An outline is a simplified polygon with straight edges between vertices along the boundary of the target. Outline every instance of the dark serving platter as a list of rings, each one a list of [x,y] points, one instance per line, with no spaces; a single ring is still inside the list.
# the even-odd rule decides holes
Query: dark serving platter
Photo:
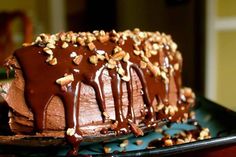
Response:
[[[179,156],[205,156],[207,153],[207,156],[228,155],[234,156],[236,152],[236,125],[234,125],[236,118],[236,113],[232,111],[201,96],[197,96],[197,101],[196,105],[193,109],[196,114],[196,119],[199,124],[203,127],[208,127],[211,133],[212,138],[184,144],[171,146],[167,147],[162,147],[151,149],[147,149],[148,144],[152,141],[162,137],[162,134],[157,132],[153,131],[147,133],[142,137],[126,137],[120,138],[112,142],[105,143],[83,144],[80,149],[79,153],[80,155],[91,156],[172,156],[170,155]],[[20,144],[13,145],[6,142],[0,141],[0,155],[35,156],[48,156],[65,155],[69,148],[65,145],[62,138],[57,139],[48,137],[49,138],[37,138],[30,137],[26,138],[19,139]],[[162,128],[167,134],[173,135],[181,131],[186,130],[191,130],[195,128],[195,126],[190,124],[171,124],[169,128],[165,126]],[[53,144],[46,146],[30,147],[29,144],[32,139],[39,142],[50,142]],[[127,147],[123,148],[120,147],[120,143],[125,139],[129,139],[129,143]],[[103,146],[110,147],[112,153],[104,154]],[[138,138],[143,141],[143,145],[136,145],[135,142]],[[0,139],[4,137],[4,135],[0,135]],[[24,147],[24,142],[28,143]]]

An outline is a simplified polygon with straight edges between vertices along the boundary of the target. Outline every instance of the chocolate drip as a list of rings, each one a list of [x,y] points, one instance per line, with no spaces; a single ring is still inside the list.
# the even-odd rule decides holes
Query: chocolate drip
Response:
[[[116,71],[112,70],[108,72],[111,78],[111,80],[112,92],[114,100],[115,114],[116,121],[118,122],[117,127],[115,129],[119,134],[122,133],[127,133],[128,131],[128,124],[125,117],[124,118],[122,107],[123,106],[122,99],[123,92],[122,91],[122,81],[120,77],[117,73]]]
[[[145,119],[145,122],[147,125],[154,121],[155,119],[152,103],[151,99],[153,100],[154,97],[151,95],[149,90],[147,84],[145,77],[142,71],[138,66],[134,64],[133,66],[132,64],[132,68],[135,70],[138,75],[141,82],[142,87],[144,94],[143,93],[144,102],[147,107],[148,111]]]
[[[73,147],[71,154],[75,154],[82,139],[83,134],[80,130],[79,119],[80,94],[81,84],[82,83],[93,87],[98,105],[104,120],[107,118],[104,114],[106,111],[106,106],[103,81],[102,78],[105,69],[107,70],[111,80],[112,95],[114,100],[115,118],[117,125],[114,129],[118,134],[121,134],[130,132],[129,125],[130,120],[134,124],[136,119],[134,114],[133,87],[132,71],[138,75],[142,87],[144,104],[146,110],[144,120],[143,122],[149,127],[151,126],[155,126],[156,116],[153,105],[154,99],[158,97],[161,102],[166,102],[165,105],[169,105],[168,103],[170,91],[170,83],[164,81],[160,76],[154,77],[147,68],[140,68],[139,64],[142,59],[138,56],[134,54],[134,42],[130,37],[120,47],[131,56],[128,62],[119,61],[119,63],[124,70],[126,74],[131,80],[123,81],[120,75],[117,73],[116,68],[110,69],[106,66],[107,62],[103,60],[99,61],[94,65],[89,62],[90,57],[95,54],[99,50],[105,52],[110,58],[117,43],[110,41],[100,42],[96,39],[93,43],[96,47],[95,51],[90,50],[85,46],[76,46],[72,43],[68,43],[68,48],[63,48],[63,42],[59,40],[56,43],[55,49],[53,49],[54,55],[57,59],[58,62],[54,67],[45,62],[47,58],[43,51],[42,45],[34,45],[20,49],[15,52],[15,56],[20,64],[25,80],[25,99],[29,107],[33,111],[36,126],[35,131],[43,131],[45,127],[45,111],[49,102],[53,96],[59,96],[62,100],[64,104],[66,119],[66,129],[72,129],[72,133],[67,134],[66,137],[68,141]],[[164,66],[168,69],[171,63],[172,64],[180,62],[175,58],[171,61],[167,58],[169,54],[167,52],[168,50],[163,48],[158,55],[150,58],[150,62],[158,62],[160,66]],[[122,107],[123,105],[122,98],[123,94],[122,83],[126,83],[128,95],[128,107],[127,115],[124,115]],[[73,73],[74,81],[62,88],[55,81],[59,78]],[[178,91],[180,86],[179,77],[180,77],[179,70],[178,70],[171,75],[168,73],[166,77],[170,80],[172,76]],[[71,56],[72,53],[83,56],[83,58],[79,64],[75,65]],[[140,49],[144,49],[143,46],[139,46]]]
[[[80,101],[79,103],[78,99],[80,96],[81,83],[79,82],[76,83],[75,91],[73,97],[73,98],[71,97],[73,101],[73,103],[69,101],[71,99],[63,101],[64,103],[69,105],[65,105],[66,116],[67,128],[71,128],[75,130],[75,133],[72,135],[70,135],[66,134],[67,141],[72,144],[73,148],[73,149],[68,152],[68,154],[69,156],[76,155],[78,151],[79,144],[81,143],[82,139],[82,134],[79,128],[79,107]],[[67,98],[71,98],[69,96],[65,97]]]
[[[102,76],[102,74],[105,68],[105,66],[102,66],[101,68],[96,71],[96,73],[93,78],[86,80],[86,82],[87,84],[92,86],[96,92],[95,92],[98,105],[99,105],[99,109],[100,109],[102,113],[106,112],[105,99],[103,88],[103,83],[101,78]],[[103,120],[105,120],[104,114],[103,116]]]
[[[133,101],[133,86],[132,82],[133,81],[130,81],[126,83],[128,95],[128,102],[129,100],[128,108],[128,112],[126,117],[131,120],[135,123],[136,122],[135,118],[133,104],[134,106]],[[127,69],[128,75],[131,76],[130,79],[132,80],[131,72],[132,69],[128,68],[130,69]]]

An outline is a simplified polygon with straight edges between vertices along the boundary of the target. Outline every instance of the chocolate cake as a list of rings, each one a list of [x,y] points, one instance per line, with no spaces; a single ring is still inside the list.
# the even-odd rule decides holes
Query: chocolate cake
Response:
[[[144,32],[137,29],[132,30],[134,31],[127,30],[123,32],[117,32],[113,30],[111,32],[99,31],[74,33],[72,32],[63,32],[51,35],[47,34],[40,34],[33,43],[25,43],[22,48],[18,49],[8,61],[5,66],[15,71],[15,77],[12,82],[3,84],[1,94],[10,106],[9,123],[11,130],[16,134],[42,134],[46,136],[64,136],[72,147],[70,154],[76,154],[80,143],[84,136],[103,136],[112,131],[119,135],[133,134],[140,137],[144,134],[140,126],[144,126],[148,128],[155,128],[159,127],[159,122],[165,120],[172,122],[179,122],[185,120],[188,115],[189,109],[194,103],[194,94],[190,88],[182,88],[181,80],[182,58],[180,53],[177,49],[177,44],[171,40],[171,36],[163,33],[155,32]]]

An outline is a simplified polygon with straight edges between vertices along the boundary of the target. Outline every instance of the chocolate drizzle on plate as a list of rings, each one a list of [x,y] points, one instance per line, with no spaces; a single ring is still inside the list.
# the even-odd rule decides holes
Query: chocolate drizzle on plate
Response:
[[[143,119],[142,122],[148,127],[158,127],[156,122],[161,119],[167,118],[171,121],[180,121],[189,107],[194,101],[194,93],[188,88],[180,90],[181,84],[181,75],[182,59],[180,54],[177,50],[177,46],[172,40],[170,36],[156,32],[142,32],[137,29],[133,31],[117,32],[113,31],[109,32],[100,31],[75,33],[71,32],[50,35],[44,34],[39,35],[33,43],[28,44],[24,44],[24,47],[16,51],[14,55],[19,63],[25,80],[25,100],[28,106],[33,111],[35,122],[35,132],[42,132],[45,128],[45,111],[49,103],[54,96],[60,97],[64,105],[66,120],[66,138],[73,148],[69,154],[76,154],[80,143],[83,139],[83,135],[81,131],[79,122],[80,94],[82,84],[90,86],[94,89],[98,107],[99,107],[104,122],[110,119],[109,113],[107,111],[102,77],[106,71],[110,78],[115,111],[115,118],[112,125],[109,129],[114,131],[118,134],[126,134],[132,132],[136,135],[143,135],[142,131],[136,122],[133,106],[133,82],[132,73],[136,73],[141,83],[144,103]],[[124,104],[122,100],[123,94],[123,87],[127,87],[128,101],[128,107],[126,116],[123,109]]]

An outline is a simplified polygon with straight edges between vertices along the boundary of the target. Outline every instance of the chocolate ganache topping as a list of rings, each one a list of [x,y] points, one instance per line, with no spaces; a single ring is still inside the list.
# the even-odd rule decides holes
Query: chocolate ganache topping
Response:
[[[76,154],[80,143],[83,139],[83,134],[80,129],[79,118],[79,113],[81,84],[86,84],[94,89],[98,107],[100,109],[103,122],[108,121],[110,117],[106,109],[105,89],[102,78],[103,73],[107,71],[110,78],[111,89],[114,102],[115,116],[113,123],[109,129],[114,131],[118,134],[126,134],[132,132],[136,135],[143,135],[142,130],[138,126],[134,113],[133,108],[135,106],[133,98],[133,83],[131,73],[136,73],[141,83],[144,107],[142,123],[149,127],[158,127],[157,121],[164,118],[174,121],[180,120],[188,110],[188,105],[194,102],[194,96],[190,89],[181,90],[181,80],[182,58],[180,53],[177,49],[177,45],[172,41],[171,36],[157,32],[143,32],[138,29],[129,30],[122,32],[113,31],[109,32],[99,31],[74,33],[72,32],[64,32],[52,35],[46,34],[40,34],[33,43],[28,43],[23,45],[24,47],[15,51],[14,55],[18,62],[22,71],[25,82],[25,86],[24,95],[26,103],[33,113],[34,117],[35,132],[42,132],[45,128],[45,110],[52,97],[56,96],[60,97],[63,103],[65,111],[66,131],[66,139],[73,147],[71,154]],[[125,116],[122,107],[124,105],[122,100],[124,83],[126,87],[128,95],[128,108]],[[175,86],[176,92],[176,96],[171,96],[170,89],[171,84]]]

